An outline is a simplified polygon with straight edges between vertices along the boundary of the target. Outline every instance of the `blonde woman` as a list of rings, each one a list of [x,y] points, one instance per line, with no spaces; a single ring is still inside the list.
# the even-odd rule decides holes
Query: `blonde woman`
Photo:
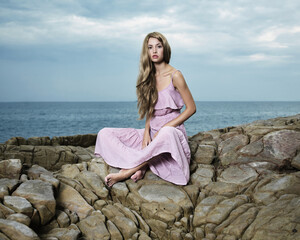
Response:
[[[117,182],[130,178],[135,181],[142,179],[148,167],[155,174],[167,181],[180,185],[187,185],[190,175],[189,167],[190,157],[190,151],[185,128],[183,123],[196,112],[196,106],[190,91],[181,72],[177,70],[169,64],[171,53],[171,49],[166,38],[160,33],[154,32],[148,34],[145,38],[143,44],[140,61],[140,70],[136,87],[139,113],[141,120],[146,116],[145,129],[121,128],[103,128],[98,134],[95,149],[95,154],[102,156],[106,163],[113,167],[121,168],[120,172],[107,175],[105,179],[106,184],[110,187]],[[185,110],[181,113],[181,109],[185,104]]]

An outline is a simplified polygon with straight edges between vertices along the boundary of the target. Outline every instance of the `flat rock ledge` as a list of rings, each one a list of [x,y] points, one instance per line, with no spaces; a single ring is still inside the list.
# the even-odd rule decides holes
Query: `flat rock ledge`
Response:
[[[4,144],[0,144],[0,239],[40,239],[44,240],[103,239],[130,239],[134,240],[163,239],[248,240],[300,239],[300,115],[259,121],[243,125],[199,133],[189,138],[192,157],[190,166],[191,178],[188,186],[177,186],[161,179],[148,171],[143,179],[135,183],[131,179],[116,184],[111,188],[107,188],[104,183],[104,178],[108,173],[119,171],[106,165],[103,159],[93,155],[95,139],[95,134],[66,137],[58,137],[51,139],[47,137],[24,139],[18,137],[10,139]]]

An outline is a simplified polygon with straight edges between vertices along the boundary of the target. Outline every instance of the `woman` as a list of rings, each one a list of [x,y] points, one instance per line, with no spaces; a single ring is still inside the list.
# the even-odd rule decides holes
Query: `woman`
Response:
[[[148,166],[153,173],[170,182],[180,185],[187,185],[190,175],[189,169],[190,155],[186,132],[183,123],[196,112],[196,108],[193,98],[181,72],[172,67],[169,63],[171,55],[171,50],[167,40],[161,33],[154,32],[148,34],[145,38],[143,44],[140,61],[140,70],[137,82],[137,94],[140,119],[146,118],[145,129],[121,128],[104,128],[98,133],[95,150],[95,155],[101,155],[106,162],[112,167],[122,168],[119,172],[107,175],[105,179],[106,184],[110,187],[117,182],[130,178],[135,181],[142,179]],[[180,111],[184,104],[186,108],[182,113]]]

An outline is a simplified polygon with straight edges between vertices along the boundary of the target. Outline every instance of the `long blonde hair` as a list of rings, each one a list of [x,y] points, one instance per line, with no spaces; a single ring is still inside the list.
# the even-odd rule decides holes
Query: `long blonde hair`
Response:
[[[146,116],[152,117],[154,112],[154,107],[157,101],[158,97],[158,93],[156,87],[156,80],[155,76],[156,70],[153,63],[150,58],[148,51],[148,42],[150,38],[155,38],[159,40],[163,46],[163,62],[169,63],[171,55],[171,49],[167,40],[161,33],[157,32],[152,32],[147,35],[144,40],[141,53],[140,59],[140,63],[139,74],[137,80],[136,93],[137,91],[137,102],[138,112],[141,120]]]

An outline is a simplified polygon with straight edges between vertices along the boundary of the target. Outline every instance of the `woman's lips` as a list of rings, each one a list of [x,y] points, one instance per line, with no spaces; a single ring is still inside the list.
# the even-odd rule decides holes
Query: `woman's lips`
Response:
[[[158,55],[153,55],[152,58],[158,58]]]

